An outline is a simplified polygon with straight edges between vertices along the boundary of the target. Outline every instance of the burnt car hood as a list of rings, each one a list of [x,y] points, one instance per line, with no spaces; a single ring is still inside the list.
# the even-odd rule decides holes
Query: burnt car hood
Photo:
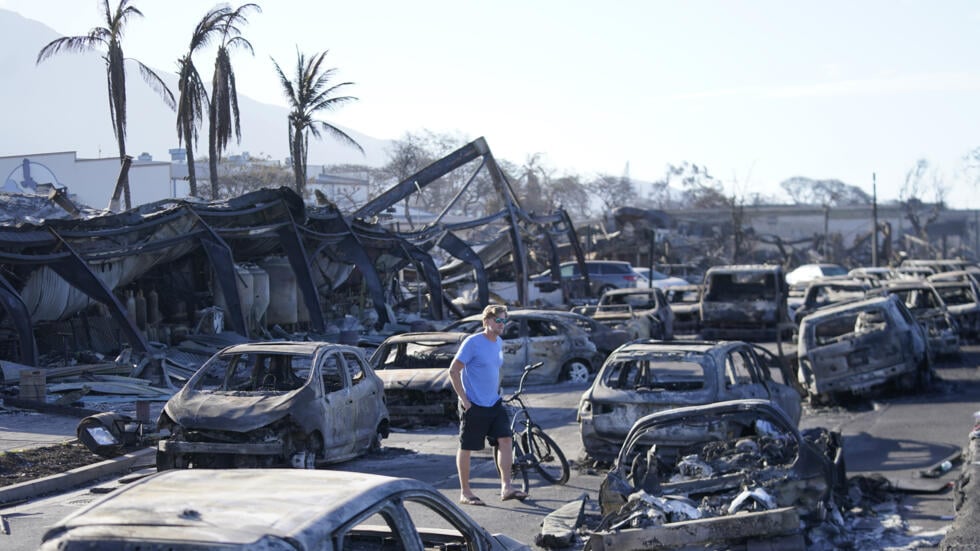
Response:
[[[302,395],[314,393],[312,389],[307,387],[290,392],[257,392],[245,393],[182,391],[172,397],[165,407],[166,414],[176,423],[186,428],[219,430],[245,433],[258,429],[290,414],[296,404],[308,402],[314,397]]]
[[[416,391],[439,391],[452,388],[449,370],[445,368],[432,369],[428,368],[421,369],[382,369],[375,372],[384,382],[385,391],[411,390]]]

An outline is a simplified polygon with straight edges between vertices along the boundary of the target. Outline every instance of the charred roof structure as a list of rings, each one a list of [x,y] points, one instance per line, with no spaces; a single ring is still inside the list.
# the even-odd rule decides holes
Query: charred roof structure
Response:
[[[379,329],[393,320],[389,292],[400,269],[413,267],[430,298],[428,316],[435,320],[446,319],[443,279],[461,277],[476,280],[480,306],[489,302],[487,269],[503,270],[520,283],[518,303],[526,302],[530,259],[544,258],[557,267],[559,238],[571,243],[580,262],[583,258],[569,217],[563,210],[541,216],[525,211],[482,137],[437,161],[373,199],[352,214],[344,214],[332,204],[308,206],[290,188],[264,189],[226,200],[207,202],[169,198],[116,214],[36,205],[38,198],[4,194],[8,212],[20,212],[0,226],[0,358],[31,366],[74,363],[73,350],[113,355],[126,345],[139,355],[154,356],[156,342],[171,343],[190,333],[230,331],[248,339],[301,331],[327,336],[349,327],[340,325],[350,317]],[[480,218],[450,224],[441,222],[465,189],[460,190],[436,219],[422,227],[403,232],[382,225],[378,215],[452,171],[476,165],[467,186],[485,171],[497,195],[486,202],[500,207]],[[477,250],[466,232],[490,227],[494,240]],[[440,270],[433,255],[437,247],[455,259]],[[44,219],[30,219],[23,213],[41,211]]]

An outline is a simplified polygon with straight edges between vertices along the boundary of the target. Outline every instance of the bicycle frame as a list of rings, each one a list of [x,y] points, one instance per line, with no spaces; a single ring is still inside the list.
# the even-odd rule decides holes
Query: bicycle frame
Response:
[[[528,409],[521,396],[526,378],[529,372],[541,366],[541,362],[525,367],[517,391],[511,396],[503,401],[510,417],[510,427],[513,434],[513,454],[512,469],[520,472],[522,480],[522,491],[529,492],[529,471],[534,468],[546,480],[551,483],[560,484],[567,482],[569,475],[569,467],[564,455],[553,439],[547,436],[541,428],[533,422]],[[551,471],[556,467],[560,469],[557,473]],[[497,459],[496,449],[494,453],[495,463]]]

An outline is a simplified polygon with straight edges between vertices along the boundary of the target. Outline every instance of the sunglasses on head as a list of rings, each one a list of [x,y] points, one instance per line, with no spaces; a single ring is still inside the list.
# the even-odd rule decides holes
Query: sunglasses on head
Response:
[[[497,323],[506,323],[508,320],[508,318],[501,318],[497,317],[499,318],[494,318],[494,321]]]

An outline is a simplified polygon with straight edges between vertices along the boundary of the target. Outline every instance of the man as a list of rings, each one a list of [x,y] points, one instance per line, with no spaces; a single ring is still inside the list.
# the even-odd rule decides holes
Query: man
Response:
[[[460,503],[467,505],[484,505],[483,501],[473,493],[470,487],[470,464],[471,452],[484,449],[484,439],[495,439],[498,447],[498,464],[501,483],[501,500],[526,499],[527,494],[512,487],[511,478],[513,455],[513,444],[508,415],[500,396],[500,369],[503,363],[502,334],[508,319],[506,305],[488,305],[483,311],[483,330],[466,338],[461,345],[449,368],[452,385],[459,398],[460,414],[460,442],[456,460],[461,489]]]

